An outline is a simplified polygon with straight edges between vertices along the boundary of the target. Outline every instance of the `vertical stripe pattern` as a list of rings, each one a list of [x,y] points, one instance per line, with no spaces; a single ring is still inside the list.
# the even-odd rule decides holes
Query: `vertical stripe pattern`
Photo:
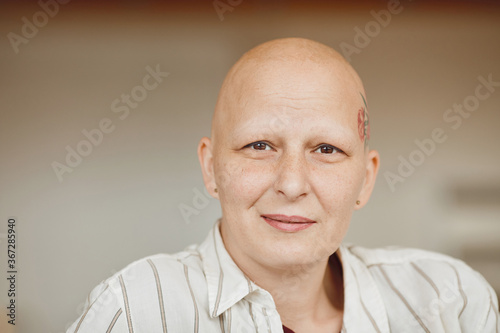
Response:
[[[466,307],[468,302],[467,296],[464,291],[462,285],[461,281],[460,276],[456,268],[451,265],[449,266],[454,270],[457,280],[459,291],[463,300],[463,306],[460,312],[459,317],[460,318]]]
[[[87,308],[83,315],[81,317],[75,329],[74,333],[77,333],[84,319],[95,302],[96,302],[97,298],[87,307]],[[101,294],[108,289],[108,286],[106,286],[106,287]],[[90,293],[86,301],[89,301],[90,299]]]
[[[253,312],[252,303],[250,302],[248,302],[249,306],[249,313],[251,318],[254,325],[254,327],[256,331],[256,333],[258,333],[257,326]]]
[[[224,319],[223,316],[224,318],[224,313],[220,315],[219,316],[219,323],[221,330],[222,333],[225,333]]]
[[[160,310],[161,318],[162,323],[163,333],[167,333],[167,326],[165,316],[165,312],[163,298],[163,294],[161,285],[158,272],[156,267],[154,263],[153,263],[151,259],[148,259],[147,261],[151,267],[153,271],[155,279],[157,289],[158,301]]]
[[[195,317],[194,320],[194,333],[198,333],[199,329],[199,313],[197,304],[195,296],[193,292],[189,278],[188,266],[184,264],[184,273],[187,285],[188,285],[194,308]]]
[[[107,333],[111,333],[113,328],[115,324],[122,312],[122,309],[120,308],[115,315],[112,320],[106,332]]]
[[[376,331],[377,333],[381,333],[380,329],[375,321],[373,317],[367,308],[363,300],[361,295],[361,291],[356,273],[355,272],[351,266],[351,271],[353,275],[357,285],[359,291],[359,301],[363,309],[363,310],[369,319],[373,327]]]
[[[119,279],[122,291],[125,307],[127,320],[129,331],[129,333],[133,333],[134,332],[133,329],[130,311],[129,300],[128,302],[128,297],[122,275],[119,275]]]
[[[231,333],[232,320],[231,309],[230,307],[225,313],[227,313],[227,321],[226,319],[227,325],[227,332],[230,333]]]
[[[401,293],[394,285],[392,281],[391,281],[383,267],[380,265],[378,267],[382,273],[385,279],[389,285],[391,289],[395,292],[405,305],[410,312],[420,325],[425,332],[430,333],[429,329],[427,328],[421,319],[414,310],[406,299]]]
[[[413,262],[411,262],[411,266],[429,283],[436,293],[438,297],[440,297],[440,293],[439,290],[436,285],[428,275],[419,267]]]
[[[213,235],[213,241],[218,264],[220,269],[219,274],[219,281],[218,285],[216,301],[214,309],[212,316],[215,317],[219,307],[221,295],[222,291],[224,274],[222,268],[222,267],[218,253],[216,243],[215,232]]]
[[[261,309],[263,310],[262,311],[265,317],[268,330],[268,333],[271,333],[271,326],[269,318],[267,314],[267,311],[265,307]]]

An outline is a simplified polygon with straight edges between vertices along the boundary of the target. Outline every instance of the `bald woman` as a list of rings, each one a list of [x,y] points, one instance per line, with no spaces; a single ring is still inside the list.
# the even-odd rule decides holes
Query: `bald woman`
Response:
[[[205,185],[209,193],[220,201],[222,215],[214,224],[205,241],[175,254],[159,254],[136,261],[100,284],[91,292],[84,312],[67,332],[320,332],[499,332],[497,296],[481,275],[459,260],[440,254],[416,249],[392,248],[370,249],[343,243],[353,212],[366,204],[373,189],[379,165],[379,154],[369,148],[370,129],[366,95],[361,79],[345,59],[328,46],[307,39],[287,38],[266,42],[245,53],[230,70],[222,85],[213,116],[211,136],[200,139],[198,154]]]

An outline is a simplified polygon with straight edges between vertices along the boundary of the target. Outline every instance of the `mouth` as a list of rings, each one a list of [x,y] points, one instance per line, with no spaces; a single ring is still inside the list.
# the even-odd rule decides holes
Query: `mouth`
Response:
[[[294,232],[306,229],[316,223],[316,221],[300,216],[290,216],[279,214],[266,214],[261,216],[269,225],[281,231]]]

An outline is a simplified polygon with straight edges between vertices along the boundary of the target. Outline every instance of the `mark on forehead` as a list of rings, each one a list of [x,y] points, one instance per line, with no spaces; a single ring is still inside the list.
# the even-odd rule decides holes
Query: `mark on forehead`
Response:
[[[368,111],[366,101],[362,93],[360,93],[361,96],[363,100],[364,107],[362,106],[358,111],[358,133],[361,141],[364,142],[366,148],[368,141],[370,137],[370,128]]]

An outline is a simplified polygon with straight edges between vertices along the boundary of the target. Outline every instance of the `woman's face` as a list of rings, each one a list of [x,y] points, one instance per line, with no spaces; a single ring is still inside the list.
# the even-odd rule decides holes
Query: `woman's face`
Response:
[[[274,268],[284,268],[290,265],[306,265],[326,258],[336,251],[347,231],[353,210],[363,205],[370,195],[378,163],[376,152],[365,150],[364,138],[359,135],[358,112],[363,107],[362,88],[352,82],[318,66],[307,66],[303,68],[282,64],[261,66],[236,84],[229,101],[224,106],[225,115],[219,125],[216,142],[211,146],[214,184],[204,173],[207,187],[216,187],[223,213],[221,231],[226,248],[238,265],[251,267],[250,262]],[[273,213],[308,218],[312,223],[284,223],[265,218]],[[362,201],[360,205],[355,205],[357,200]]]

